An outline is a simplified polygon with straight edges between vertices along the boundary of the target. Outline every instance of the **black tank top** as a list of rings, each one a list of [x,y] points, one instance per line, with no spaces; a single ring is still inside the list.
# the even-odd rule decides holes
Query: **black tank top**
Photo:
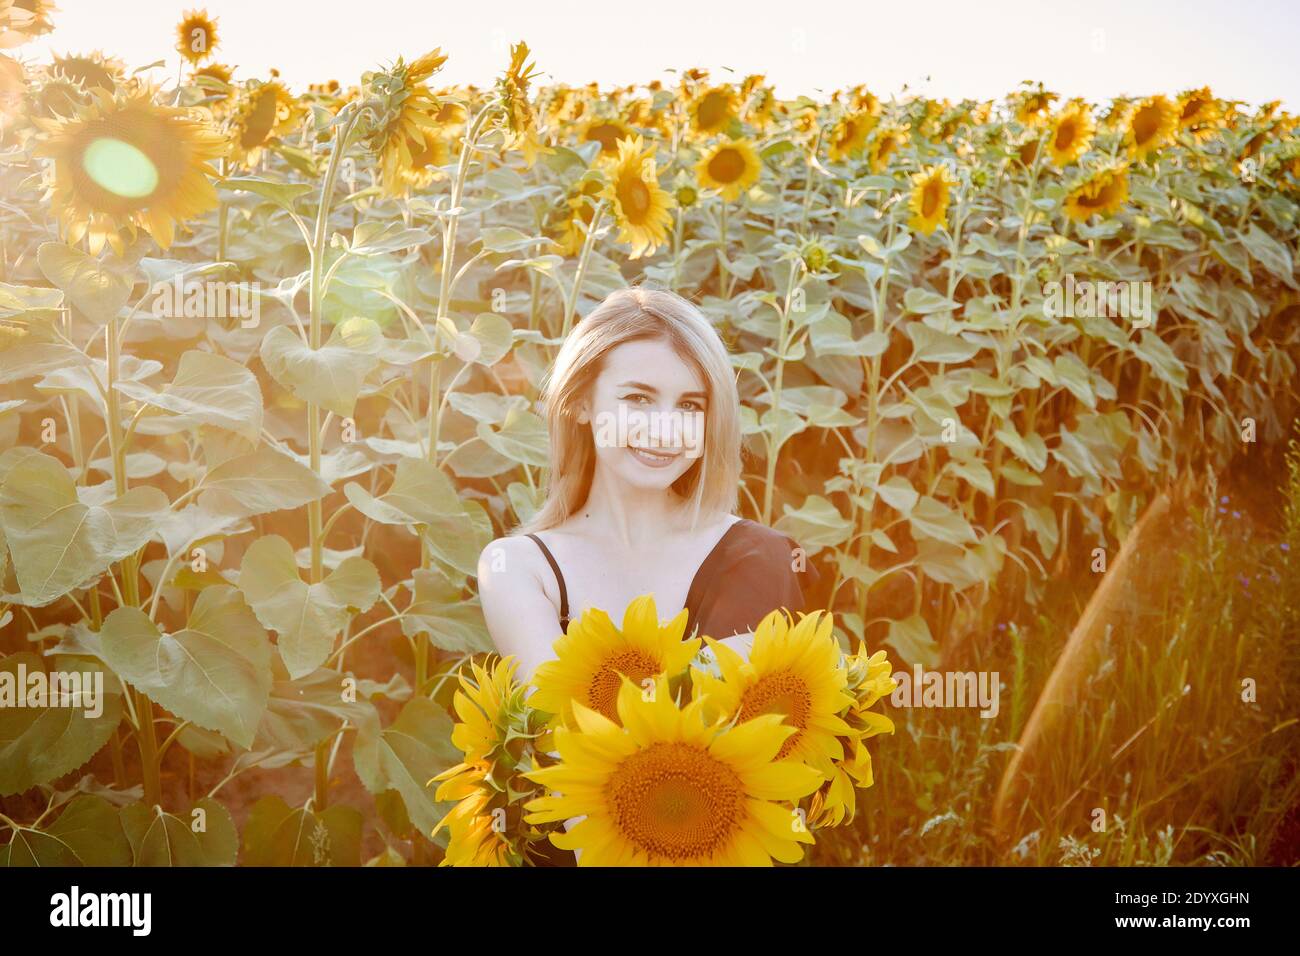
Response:
[[[750,519],[742,518],[732,523],[703,561],[691,583],[685,606],[688,612],[687,636],[698,634],[721,638],[751,631],[770,611],[784,607],[792,613],[806,609],[806,596],[819,581],[820,573],[801,553],[793,539]],[[529,533],[549,563],[556,577],[560,595],[560,626],[566,632],[571,619],[565,581],[558,563],[549,549],[537,534]]]

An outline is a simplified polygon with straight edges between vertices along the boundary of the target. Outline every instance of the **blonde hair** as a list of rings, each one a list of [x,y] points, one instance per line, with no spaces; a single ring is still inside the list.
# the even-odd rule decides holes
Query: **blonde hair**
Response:
[[[518,534],[545,530],[559,525],[582,507],[590,491],[597,456],[590,426],[578,421],[579,406],[602,369],[604,357],[614,348],[629,341],[664,340],[701,375],[707,391],[703,452],[691,467],[673,483],[672,490],[692,503],[692,525],[702,513],[732,513],[737,509],[741,462],[741,435],[737,381],[724,344],[716,329],[694,304],[674,292],[631,287],[612,292],[572,329],[543,380],[541,397],[550,441],[550,466],[543,505],[533,517],[511,533]]]

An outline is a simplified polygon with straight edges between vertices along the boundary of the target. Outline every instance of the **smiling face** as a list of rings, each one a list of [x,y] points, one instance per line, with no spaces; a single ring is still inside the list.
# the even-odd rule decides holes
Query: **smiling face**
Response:
[[[702,375],[663,339],[626,341],[607,353],[578,419],[592,428],[598,469],[604,469],[609,477],[643,490],[666,490],[696,463],[703,453],[705,411],[707,407],[707,389]]]

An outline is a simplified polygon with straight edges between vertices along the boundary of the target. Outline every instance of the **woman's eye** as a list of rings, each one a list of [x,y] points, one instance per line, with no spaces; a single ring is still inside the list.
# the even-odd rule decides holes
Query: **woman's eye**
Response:
[[[638,402],[642,400],[649,402],[650,400],[649,396],[641,393],[637,393],[624,397],[626,401]]]
[[[704,410],[702,406],[699,402],[692,400],[687,400],[682,403],[682,406],[693,412],[703,412]]]

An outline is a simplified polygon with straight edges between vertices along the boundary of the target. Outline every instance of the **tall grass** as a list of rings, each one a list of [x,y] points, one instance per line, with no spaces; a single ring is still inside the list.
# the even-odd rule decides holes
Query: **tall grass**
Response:
[[[994,831],[991,811],[998,783],[1032,706],[1076,620],[1089,580],[1057,581],[1037,621],[1001,624],[972,651],[975,669],[999,671],[1003,685],[998,716],[983,720],[976,709],[889,708],[898,732],[877,739],[876,787],[866,792],[851,830],[820,833],[814,863],[917,865],[1252,865],[1300,863],[1296,834],[1300,827],[1300,449],[1292,440],[1280,494],[1255,516],[1211,481],[1179,516],[1179,532],[1166,540],[1166,573],[1142,577],[1139,606],[1127,608],[1126,626],[1102,634],[1069,712],[1044,742],[1009,832]]]

